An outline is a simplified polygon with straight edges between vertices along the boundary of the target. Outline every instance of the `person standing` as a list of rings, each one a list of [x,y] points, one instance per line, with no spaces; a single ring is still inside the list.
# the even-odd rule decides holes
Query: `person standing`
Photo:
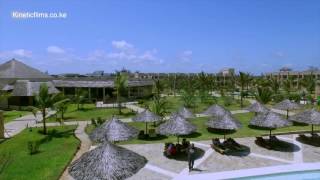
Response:
[[[193,170],[194,163],[195,157],[195,148],[193,143],[192,143],[189,148],[188,151],[188,159],[189,171]]]

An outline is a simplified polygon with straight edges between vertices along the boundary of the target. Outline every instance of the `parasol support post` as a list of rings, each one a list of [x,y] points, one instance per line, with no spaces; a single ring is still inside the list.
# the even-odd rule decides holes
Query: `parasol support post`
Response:
[[[286,118],[287,120],[289,116],[289,109],[287,109],[287,113]]]
[[[179,135],[177,135],[177,141],[179,145]]]
[[[312,138],[314,134],[314,127],[312,123],[311,125],[311,134]]]
[[[271,132],[272,130],[270,128],[269,133],[269,140],[271,143]]]
[[[147,132],[148,126],[148,122],[146,122],[145,130],[145,134],[148,134],[148,130]]]

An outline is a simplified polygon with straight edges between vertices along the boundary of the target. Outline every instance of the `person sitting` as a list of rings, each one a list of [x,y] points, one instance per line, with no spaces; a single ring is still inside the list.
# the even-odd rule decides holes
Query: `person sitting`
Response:
[[[185,149],[189,147],[190,143],[189,141],[188,141],[184,138],[182,141],[182,147]]]
[[[177,150],[176,145],[175,147],[173,144],[170,150],[170,155],[174,156],[175,154],[176,156]]]
[[[166,153],[169,157],[170,156],[174,145],[171,143],[169,144],[168,145],[168,146],[166,150]]]

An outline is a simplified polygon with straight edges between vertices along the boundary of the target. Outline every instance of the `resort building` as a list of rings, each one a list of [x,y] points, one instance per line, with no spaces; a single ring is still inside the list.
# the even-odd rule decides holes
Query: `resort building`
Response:
[[[96,76],[50,76],[17,60],[13,59],[0,65],[0,87],[1,91],[10,93],[9,99],[0,101],[0,106],[3,108],[13,108],[32,105],[34,104],[34,95],[39,92],[39,88],[42,83],[46,83],[49,88],[49,93],[57,93],[61,92],[68,96],[74,96],[78,89],[86,93],[87,99],[92,102],[98,101],[111,102],[115,101],[114,77]],[[143,79],[129,78],[128,83],[128,90],[126,95],[128,99],[133,99],[151,95],[152,92],[153,80]]]
[[[268,73],[265,75],[268,77],[275,77],[282,82],[284,80],[292,78],[292,79],[296,86],[299,86],[299,80],[303,79],[306,75],[307,76],[313,75],[316,80],[320,80],[320,71],[318,68],[312,67],[307,70],[303,71],[294,71],[291,69],[286,67],[282,67],[278,72]]]

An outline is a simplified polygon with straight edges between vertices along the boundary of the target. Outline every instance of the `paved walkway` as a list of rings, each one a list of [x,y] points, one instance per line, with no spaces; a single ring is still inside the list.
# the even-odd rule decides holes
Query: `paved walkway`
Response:
[[[81,155],[89,150],[91,146],[91,142],[88,136],[85,132],[85,127],[87,126],[88,122],[86,121],[80,121],[79,120],[77,129],[75,131],[75,136],[81,141],[81,145],[79,149],[73,159],[72,162],[80,157]],[[64,172],[60,178],[60,180],[67,180],[74,179],[69,175],[68,171],[68,167],[67,167]],[[65,123],[69,125],[74,124],[74,122],[73,122],[71,123]],[[57,124],[50,123],[49,126],[53,125],[53,126]]]
[[[42,117],[41,113],[37,113],[37,114],[36,118],[33,114],[23,116],[5,124],[4,126],[5,130],[5,137],[8,138],[9,138],[19,133],[27,127],[34,126],[37,122],[41,122],[42,121]],[[48,117],[56,113],[54,112],[56,111],[49,111],[48,115],[46,116]]]

